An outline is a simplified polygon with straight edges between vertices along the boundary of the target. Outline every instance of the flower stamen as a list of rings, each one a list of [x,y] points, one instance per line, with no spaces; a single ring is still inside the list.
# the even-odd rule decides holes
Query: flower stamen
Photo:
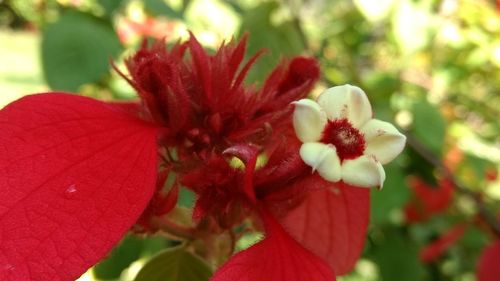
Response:
[[[362,156],[366,146],[364,137],[362,133],[357,129],[353,127],[347,119],[338,119],[330,121],[329,120],[322,133],[322,137],[320,142],[327,144],[332,144],[336,147],[338,155],[341,161],[345,160],[354,159],[360,156]]]

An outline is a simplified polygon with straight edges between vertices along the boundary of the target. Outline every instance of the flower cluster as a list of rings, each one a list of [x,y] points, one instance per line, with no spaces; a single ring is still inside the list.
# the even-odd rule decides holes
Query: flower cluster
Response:
[[[313,58],[297,57],[281,63],[258,88],[244,85],[245,76],[260,53],[243,64],[246,41],[222,45],[212,56],[206,52],[192,35],[189,40],[166,49],[163,42],[143,46],[126,63],[129,75],[121,74],[137,91],[140,101],[127,103],[107,103],[66,93],[48,93],[29,96],[12,103],[0,112],[0,280],[73,280],[105,256],[130,228],[144,232],[169,231],[156,222],[175,208],[180,188],[187,188],[197,195],[193,210],[191,239],[203,239],[225,232],[235,235],[235,229],[247,222],[266,233],[263,240],[230,258],[212,277],[213,281],[242,280],[335,280],[335,276],[349,272],[361,253],[369,215],[369,192],[359,187],[382,186],[385,176],[381,166],[396,157],[403,149],[405,138],[391,125],[373,118],[368,98],[361,89],[348,85],[329,89],[319,97],[317,103],[305,98],[319,77],[317,62]],[[166,190],[167,175],[175,175],[175,183]]]

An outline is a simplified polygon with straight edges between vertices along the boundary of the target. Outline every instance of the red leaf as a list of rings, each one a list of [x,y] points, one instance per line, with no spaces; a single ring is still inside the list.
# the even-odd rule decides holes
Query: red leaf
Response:
[[[477,267],[477,271],[476,273],[478,281],[498,281],[500,276],[500,241],[496,241],[495,243],[485,248],[479,260]]]
[[[267,235],[265,239],[246,250],[239,253],[234,256],[215,273],[210,281],[260,281],[264,280],[283,281],[335,281],[335,275],[325,262],[304,248],[286,233],[284,230],[272,216],[266,214],[263,218]]]
[[[443,235],[438,239],[425,247],[420,251],[419,255],[421,261],[426,262],[430,262],[435,260],[447,251],[456,241],[462,237],[466,227],[462,224],[460,224],[455,226],[449,230]]]
[[[0,280],[74,280],[108,253],[134,223],[148,203],[154,191],[156,176],[156,139],[157,129],[110,105],[84,97],[62,94],[41,94],[26,97],[4,108],[0,114]]]
[[[307,198],[296,208],[290,211],[283,221],[284,226],[296,240],[317,255],[325,259],[338,275],[342,275],[351,271],[359,257],[363,248],[369,219],[370,202],[368,189],[352,187],[342,183],[336,183],[332,189],[323,189],[310,192]]]

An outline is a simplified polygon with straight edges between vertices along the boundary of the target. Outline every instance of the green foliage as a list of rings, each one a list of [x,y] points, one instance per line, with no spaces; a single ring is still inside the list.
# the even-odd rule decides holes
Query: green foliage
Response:
[[[374,248],[368,254],[378,266],[380,274],[380,280],[394,280],[417,281],[424,280],[424,269],[418,259],[418,246],[411,241],[406,239],[404,235],[399,229],[385,229],[384,234],[376,238],[374,244]]]
[[[277,3],[273,2],[267,2],[260,5],[245,12],[242,18],[242,22],[240,30],[240,34],[249,33],[248,50],[248,54],[254,54],[263,49],[267,51],[261,59],[257,62],[255,67],[249,72],[248,82],[262,82],[262,80],[277,64],[277,62],[287,56],[300,54],[305,48],[304,44],[301,40],[299,32],[291,21],[285,21],[276,25],[271,22],[272,15],[278,7]]]
[[[98,0],[99,5],[101,6],[104,11],[104,15],[107,17],[112,17],[114,13],[115,13],[125,4],[123,3],[127,1],[125,0]]]
[[[140,257],[141,249],[144,243],[143,240],[133,236],[126,236],[118,246],[114,248],[110,255],[103,261],[98,264],[94,267],[94,275],[98,278],[102,280],[111,280],[119,278],[123,270],[127,268],[129,265]]]
[[[212,273],[210,268],[199,258],[187,251],[182,247],[171,248],[160,253],[147,262],[133,281],[160,281],[164,280],[181,281],[208,281],[208,280]]]
[[[373,224],[378,225],[391,222],[402,223],[402,216],[401,209],[408,200],[410,193],[406,186],[405,177],[405,173],[401,166],[396,163],[391,163],[384,168],[387,175],[390,175],[384,183],[383,192],[375,190],[372,193],[371,217]]]
[[[144,3],[145,9],[150,13],[155,16],[166,16],[175,19],[183,19],[183,15],[181,12],[177,11],[167,4],[165,1],[161,0],[145,0]]]
[[[68,11],[56,21],[45,28],[42,39],[42,64],[45,77],[50,87],[55,90],[71,91],[76,92],[82,84],[98,82],[105,75],[109,73],[109,63],[110,59],[117,57],[122,48],[117,36],[110,23],[96,18],[91,15],[74,11]]]
[[[428,148],[438,155],[442,155],[446,125],[444,120],[439,110],[426,101],[420,101],[415,104],[412,109],[413,115],[413,132],[418,139]]]
[[[93,270],[94,276],[100,280],[115,280],[119,279],[123,271],[129,267],[131,263],[137,260],[141,257],[149,258],[165,248],[171,245],[169,241],[161,237],[157,237],[141,238],[137,236],[128,235],[115,247],[108,257],[95,266]]]
[[[195,194],[191,191],[185,188],[181,188],[179,194],[179,200],[178,202],[179,206],[185,207],[189,208],[193,206],[195,201]]]

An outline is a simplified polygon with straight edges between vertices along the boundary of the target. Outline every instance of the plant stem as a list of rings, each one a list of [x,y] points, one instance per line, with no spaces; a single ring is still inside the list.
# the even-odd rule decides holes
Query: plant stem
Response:
[[[196,237],[195,233],[195,229],[177,224],[169,219],[164,217],[156,217],[158,218],[153,218],[152,223],[156,226],[161,230],[169,234],[182,238],[189,240],[194,240]]]

